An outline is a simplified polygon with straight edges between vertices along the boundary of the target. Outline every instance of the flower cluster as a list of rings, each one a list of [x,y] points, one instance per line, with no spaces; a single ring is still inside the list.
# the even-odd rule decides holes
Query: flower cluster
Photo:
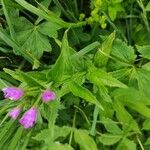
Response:
[[[19,122],[25,129],[33,127],[37,119],[38,110],[37,109],[35,106],[32,106],[30,109],[25,112],[19,121]],[[12,101],[17,101],[23,97],[24,93],[24,91],[22,89],[14,87],[5,87],[7,88],[3,88],[2,90],[4,94],[4,97],[7,99],[14,100]],[[55,92],[54,92],[50,90],[44,90],[42,94],[41,98],[43,102],[48,102],[55,99],[56,97]],[[21,107],[17,107],[10,110],[11,111],[7,114],[13,119],[16,120],[19,115],[21,111]]]

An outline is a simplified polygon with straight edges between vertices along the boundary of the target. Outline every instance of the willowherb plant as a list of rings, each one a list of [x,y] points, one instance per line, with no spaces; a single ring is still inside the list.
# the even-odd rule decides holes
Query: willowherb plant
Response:
[[[33,149],[48,150],[105,150],[125,150],[149,149],[150,145],[149,130],[150,132],[150,87],[150,52],[149,16],[150,4],[148,1],[116,0],[83,0],[80,2],[76,0],[38,0],[34,1],[16,0],[1,0],[0,3],[0,19],[1,23],[0,32],[0,64],[1,71],[0,72],[0,88],[4,95],[0,94],[0,150],[11,150]]]
[[[35,108],[38,106],[33,106],[28,110],[27,110],[19,121],[19,122],[25,129],[33,127],[36,122],[38,114],[38,108]],[[25,95],[24,91],[20,88],[14,87],[5,87],[7,88],[3,88],[2,91],[4,92],[4,96],[7,100],[8,99],[16,101],[20,100],[23,97],[21,96],[25,96]],[[48,102],[52,100],[56,99],[56,95],[55,92],[54,92],[50,90],[44,90],[42,94],[41,93],[41,97],[37,100],[34,105],[38,105],[38,104],[40,98],[43,102]],[[8,114],[12,119],[16,120],[20,114],[22,109],[23,109],[23,105],[16,107],[10,110]],[[22,100],[23,102],[23,99]],[[24,103],[25,105],[25,102]]]

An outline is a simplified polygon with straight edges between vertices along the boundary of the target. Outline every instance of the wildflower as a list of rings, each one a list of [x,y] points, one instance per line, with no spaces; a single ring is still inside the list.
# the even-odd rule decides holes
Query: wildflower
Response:
[[[45,90],[42,94],[42,100],[45,102],[47,102],[55,99],[56,97],[55,93],[54,92],[49,90]]]
[[[37,109],[34,107],[30,108],[28,111],[27,110],[19,121],[20,124],[23,125],[23,126],[25,129],[33,127],[37,119]]]
[[[16,120],[20,113],[21,109],[22,108],[16,107],[17,108],[13,108],[11,111],[10,109],[9,116],[15,120]]]
[[[15,101],[19,100],[23,95],[24,94],[23,90],[15,87],[5,87],[7,88],[3,88],[2,90],[4,93],[4,97]]]

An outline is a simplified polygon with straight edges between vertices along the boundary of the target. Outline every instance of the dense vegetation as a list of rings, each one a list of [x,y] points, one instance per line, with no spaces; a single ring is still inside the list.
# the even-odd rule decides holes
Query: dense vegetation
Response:
[[[150,45],[150,28],[149,24],[150,20],[150,2],[143,0],[39,0],[0,0],[0,85],[1,91],[0,98],[0,149],[5,150],[74,150],[150,150]]]

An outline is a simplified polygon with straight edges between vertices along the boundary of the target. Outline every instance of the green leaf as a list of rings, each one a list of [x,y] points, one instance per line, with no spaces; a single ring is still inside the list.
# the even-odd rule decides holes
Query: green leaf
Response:
[[[129,89],[123,89],[125,90],[119,89],[118,89],[112,94],[116,96],[115,97],[114,99],[123,103],[123,105],[127,106],[133,109],[139,113],[145,116],[146,117],[150,118],[150,111],[149,107],[145,106],[148,105],[150,104],[150,103],[148,98],[141,92],[131,88],[127,88]]]
[[[113,44],[111,54],[112,55],[115,57],[119,60],[123,62],[128,64],[129,62],[129,64],[133,63],[136,57],[136,55],[135,55],[133,47],[126,45],[128,44],[122,41],[123,40],[116,39]]]
[[[117,148],[115,149],[118,150],[137,150],[136,145],[134,142],[126,138],[124,139],[119,143]],[[121,143],[121,144],[120,145],[120,143]]]
[[[61,52],[59,56],[51,70],[48,72],[47,76],[48,80],[51,80],[57,82],[61,82],[59,81],[63,80],[63,77],[66,75],[71,73],[72,72],[72,68],[70,58],[70,56],[74,53],[69,47],[67,35],[67,31],[68,31],[67,29],[63,37],[61,47]]]
[[[110,72],[110,73],[114,78],[119,79],[123,79],[129,76],[131,72],[132,69],[128,68],[123,68],[125,69],[121,69]]]
[[[122,134],[123,133],[121,129],[118,127],[117,123],[112,120],[108,118],[104,118],[103,116],[102,120],[101,120],[105,127],[107,131],[113,134]]]
[[[70,87],[70,91],[76,96],[80,97],[91,103],[95,104],[96,105],[103,110],[103,108],[101,104],[100,105],[99,101],[97,101],[96,97],[87,89],[77,83],[72,81],[73,82],[70,82],[68,86]]]
[[[149,1],[145,9],[146,11],[150,11],[150,3]]]
[[[143,128],[141,129],[146,130],[150,130],[150,119],[146,119],[143,124]]]
[[[33,78],[35,77],[31,76],[28,74],[18,70],[14,71],[13,71],[9,69],[4,68],[4,71],[9,74],[14,78],[17,80],[22,81],[20,82],[25,82],[27,84],[32,87],[37,87],[35,86],[40,87],[46,88],[46,83],[38,79],[39,78]]]
[[[59,126],[55,126],[55,131],[54,138],[55,140],[60,137],[62,137],[66,138],[70,133],[70,132],[74,130],[74,129],[68,126],[64,126],[60,127]]]
[[[145,145],[150,145],[150,137],[148,138],[147,139],[145,143]]]
[[[120,12],[124,10],[121,4],[119,3],[112,2],[114,3],[111,7],[111,4],[108,8],[108,12],[111,19],[113,21],[116,19],[118,11],[119,12]]]
[[[12,40],[10,38],[3,30],[0,30],[0,38],[10,46],[13,48],[15,52],[18,52],[16,53],[15,54],[23,56],[23,57],[33,65],[33,69],[37,69],[39,67],[40,63],[32,54],[27,51],[23,49],[17,44]]]
[[[148,71],[150,71],[150,62],[147,63],[142,66],[143,70],[144,69]]]
[[[140,52],[142,55],[142,57],[149,59],[150,59],[150,45],[138,46],[137,44],[136,47],[139,53]]]
[[[98,86],[100,85],[104,85],[112,87],[116,87],[127,88],[127,87],[126,85],[122,83],[118,80],[114,78],[108,73],[100,69],[97,69],[92,67],[91,69],[90,67],[87,75],[87,79],[91,81],[93,83]]]
[[[33,137],[31,137],[35,140],[40,141],[45,141],[45,143],[49,143],[50,139],[50,138],[49,136],[51,132],[50,129],[44,129],[42,130]]]
[[[92,138],[93,137],[90,137],[87,131],[81,130],[75,130],[74,134],[74,138],[77,144],[78,143],[80,147],[80,150],[97,150],[97,148],[96,144]]]
[[[101,96],[101,98],[107,102],[112,102],[112,101],[107,88],[104,86],[99,84],[98,88],[100,96]]]
[[[113,104],[114,109],[116,112],[116,116],[119,122],[122,123],[123,128],[124,132],[127,128],[129,131],[132,130],[136,132],[140,132],[140,130],[137,123],[136,122],[133,118],[131,114],[128,113],[123,105],[119,102],[118,101],[117,99]]]
[[[17,34],[17,38],[19,42],[22,47],[22,49],[24,49],[30,53],[35,57],[38,59],[42,56],[44,51],[46,51],[50,52],[51,50],[51,46],[47,37],[43,34],[42,34],[38,31],[38,27],[39,29],[40,27],[33,26],[33,27],[27,30],[18,32]]]
[[[102,134],[99,138],[100,142],[104,144],[105,145],[112,145],[118,142],[119,142],[122,137],[121,135],[116,135],[105,133],[107,134]]]
[[[150,71],[142,68],[138,68],[137,70],[137,68],[133,68],[131,73],[130,76],[129,84],[133,86],[134,87],[138,88],[141,92],[142,94],[143,92],[144,98],[145,100],[145,96],[149,97],[150,96],[150,92],[149,88],[150,80],[149,75],[150,77]]]
[[[45,35],[49,36],[50,37],[57,38],[58,34],[57,36],[57,30],[58,30],[62,27],[54,23],[50,22],[45,22],[41,24],[40,24],[37,29],[38,31]]]
[[[48,150],[73,150],[73,149],[70,145],[66,144],[62,144],[58,142],[54,142],[56,143],[49,143]]]
[[[101,67],[105,66],[107,64],[109,57],[112,47],[112,44],[115,38],[115,32],[111,33],[113,34],[110,34],[102,44],[101,48],[97,50],[99,51],[96,52],[94,59],[94,63],[95,61],[96,66]]]
[[[150,103],[149,98],[144,95],[144,93],[138,90],[133,89],[135,88],[120,89],[122,88],[118,89],[117,89],[111,93],[114,98],[115,99],[120,101],[124,103],[124,104],[131,103],[142,103],[146,105],[150,105]]]

